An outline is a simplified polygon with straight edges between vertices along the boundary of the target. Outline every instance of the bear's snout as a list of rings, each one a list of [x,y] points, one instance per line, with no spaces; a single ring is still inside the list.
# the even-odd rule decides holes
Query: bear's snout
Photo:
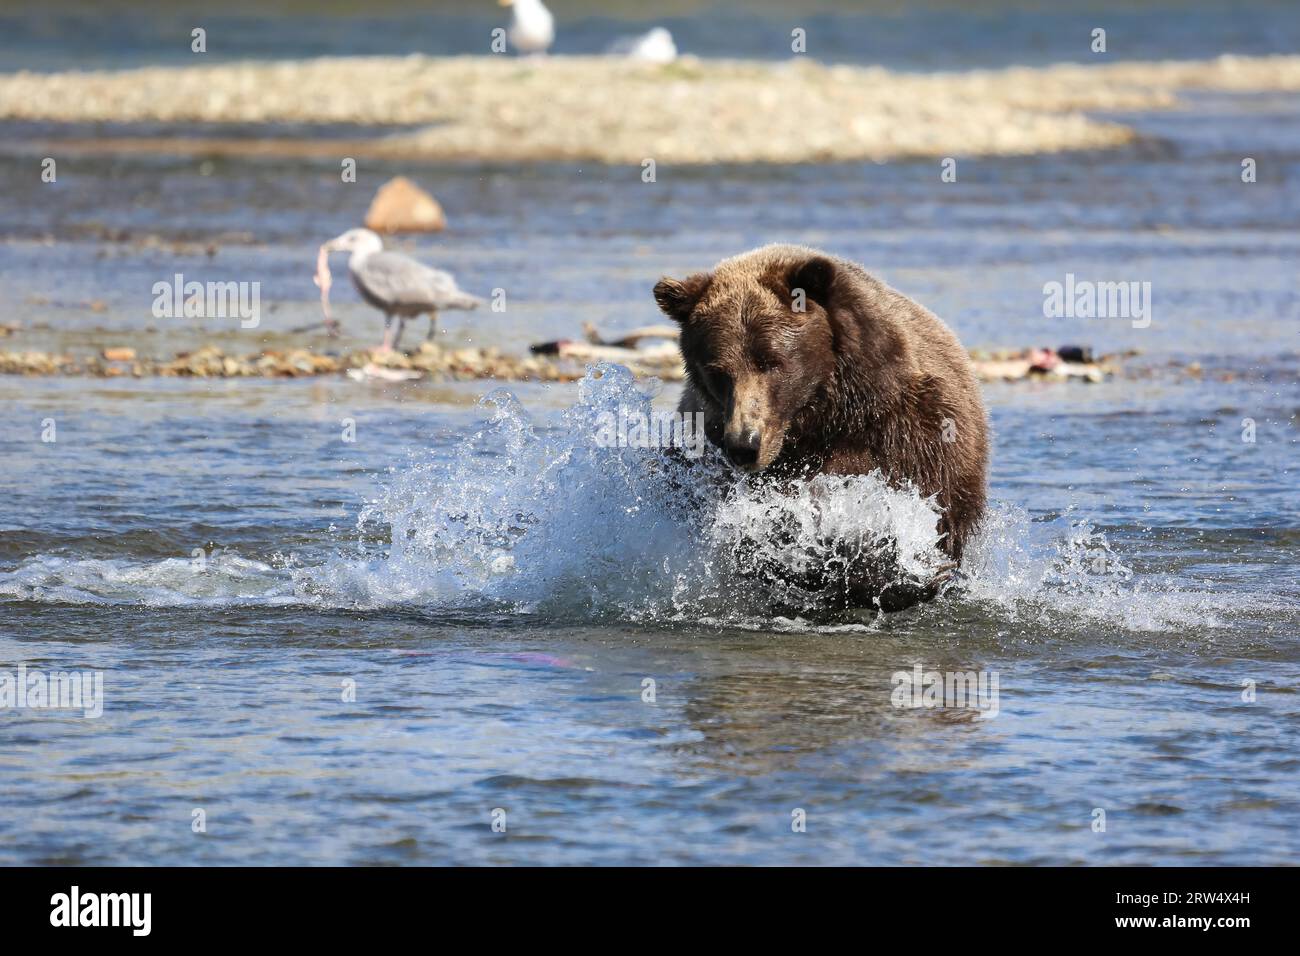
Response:
[[[756,470],[762,441],[760,432],[755,429],[748,429],[734,434],[730,433],[724,436],[724,452],[729,461],[736,467],[748,470]]]
[[[781,446],[780,434],[775,427],[769,384],[761,375],[742,373],[736,377],[731,394],[727,418],[720,445],[729,462],[736,468],[750,472],[761,471],[772,463]]]

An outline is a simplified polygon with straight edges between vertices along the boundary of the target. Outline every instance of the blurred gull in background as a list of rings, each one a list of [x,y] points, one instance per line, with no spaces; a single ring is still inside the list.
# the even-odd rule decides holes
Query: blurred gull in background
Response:
[[[540,0],[499,0],[501,6],[513,6],[513,13],[507,36],[512,46],[519,52],[525,54],[544,54],[554,41],[554,23],[553,16]]]
[[[329,274],[325,259],[330,252],[350,251],[348,268],[355,287],[364,300],[385,313],[385,337],[377,352],[387,352],[398,347],[406,320],[424,314],[430,316],[429,339],[435,333],[438,310],[444,309],[474,309],[481,303],[480,299],[459,289],[453,276],[447,272],[426,266],[403,254],[384,251],[382,239],[370,229],[359,228],[350,230],[323,244],[318,264],[317,281],[322,288],[323,306],[328,292]]]
[[[670,32],[662,27],[654,27],[645,34],[618,38],[608,47],[607,54],[614,56],[623,56],[631,59],[649,63],[666,64],[673,62],[677,55],[677,49]]]

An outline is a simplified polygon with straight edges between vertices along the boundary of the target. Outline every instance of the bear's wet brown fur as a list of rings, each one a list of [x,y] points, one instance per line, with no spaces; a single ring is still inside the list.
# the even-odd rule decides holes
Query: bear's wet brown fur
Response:
[[[939,526],[944,551],[958,561],[985,509],[989,437],[987,417],[970,358],[952,331],[927,309],[876,279],[855,263],[798,245],[769,245],[718,263],[714,270],[681,280],[664,278],[653,289],[660,308],[682,326],[680,345],[688,376],[679,411],[703,411],[707,435],[739,469],[780,478],[865,474],[877,469],[895,484],[910,483],[942,508]]]

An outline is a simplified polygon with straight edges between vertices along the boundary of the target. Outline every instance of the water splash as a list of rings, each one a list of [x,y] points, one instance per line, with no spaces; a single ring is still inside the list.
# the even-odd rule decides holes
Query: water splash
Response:
[[[357,523],[360,540],[387,539],[387,547],[338,548],[323,561],[256,562],[229,553],[148,563],[37,556],[0,575],[0,601],[150,605],[162,607],[301,604],[333,608],[416,607],[465,615],[481,613],[533,616],[549,621],[683,622],[781,629],[808,628],[811,618],[830,628],[878,626],[871,613],[856,622],[826,621],[822,595],[801,583],[836,554],[889,554],[901,574],[925,580],[942,564],[934,503],[911,490],[891,488],[877,475],[820,477],[789,492],[771,487],[753,487],[730,471],[712,450],[695,461],[633,447],[608,447],[596,437],[609,412],[651,414],[655,390],[636,383],[626,368],[595,366],[579,386],[579,400],[551,427],[537,427],[510,393],[500,388],[482,399],[489,421],[452,455],[429,453],[390,475],[377,498],[364,504]],[[1002,619],[1078,620],[1140,630],[1212,622],[1232,610],[1232,598],[1179,590],[1171,581],[1137,576],[1089,522],[1068,516],[1043,522],[1014,507],[995,505],[966,553],[960,590],[942,600],[974,604]]]
[[[54,555],[40,555],[27,559],[12,571],[0,572],[0,600],[64,604],[138,605],[153,607],[205,607],[238,606],[250,604],[285,605],[300,603],[293,581],[281,568],[226,552],[216,552],[201,560],[174,558],[151,562],[96,559],[77,559]]]
[[[789,496],[772,487],[752,488],[710,451],[697,460],[634,447],[607,447],[597,437],[609,415],[651,415],[653,396],[619,366],[596,366],[579,387],[579,400],[552,429],[536,429],[510,393],[498,389],[483,400],[492,413],[487,426],[468,440],[453,459],[433,458],[401,472],[360,517],[363,531],[389,530],[388,553],[350,567],[337,565],[328,586],[368,603],[411,601],[440,604],[484,603],[554,617],[645,619],[768,616],[773,602],[812,612],[820,595],[784,579],[805,575],[828,546],[849,544],[856,554],[896,545],[902,572],[924,576],[940,563],[934,506],[915,492],[889,489],[878,476],[819,478]]]

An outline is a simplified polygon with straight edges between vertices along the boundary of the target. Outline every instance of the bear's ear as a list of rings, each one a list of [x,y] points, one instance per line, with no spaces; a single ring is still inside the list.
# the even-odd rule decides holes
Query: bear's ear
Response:
[[[793,297],[798,290],[802,290],[806,299],[817,303],[825,309],[828,305],[832,289],[836,276],[836,266],[830,259],[822,256],[814,256],[792,268],[788,276],[789,289]]]
[[[660,309],[668,316],[679,322],[685,321],[689,317],[711,280],[711,275],[706,273],[698,273],[681,280],[664,277],[655,286],[653,292]]]

